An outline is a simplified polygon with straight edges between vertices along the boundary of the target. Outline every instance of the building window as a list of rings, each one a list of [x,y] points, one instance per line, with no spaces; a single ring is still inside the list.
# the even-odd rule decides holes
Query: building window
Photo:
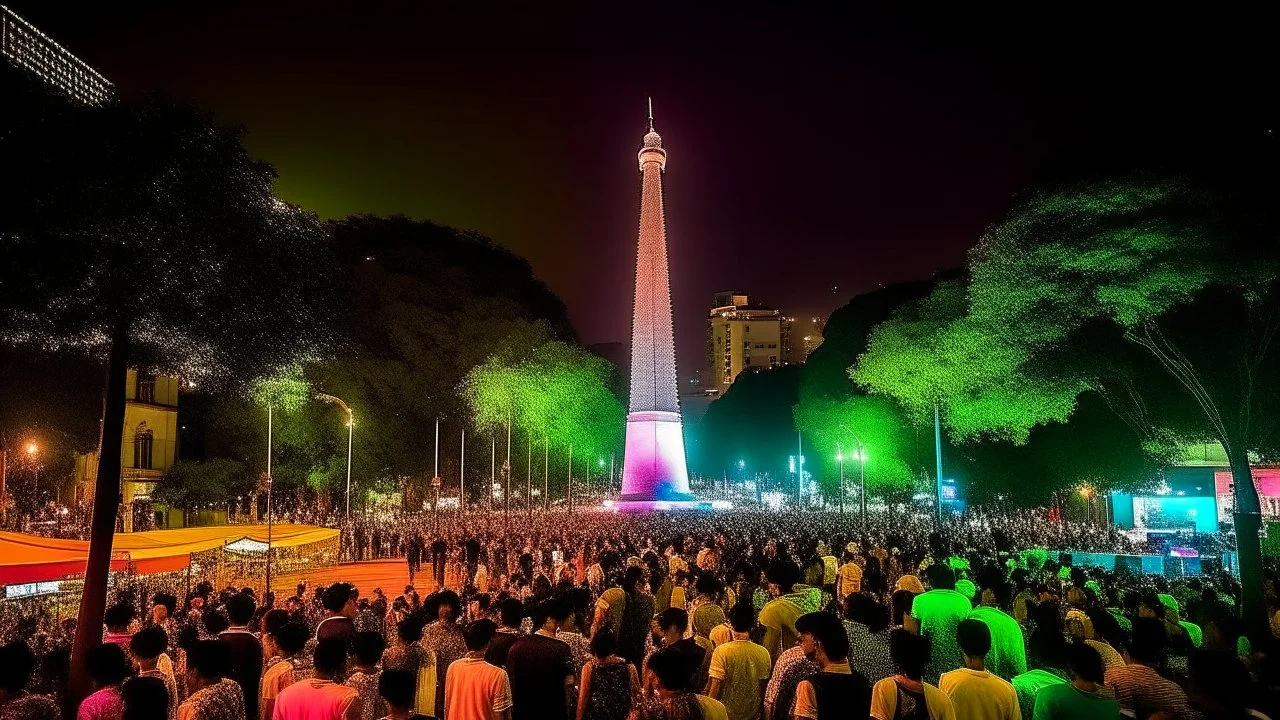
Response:
[[[149,374],[145,374],[139,371],[137,375],[136,400],[139,402],[154,404],[155,400],[155,387],[156,381],[155,376]]]
[[[776,355],[769,355],[769,363],[770,367],[776,367],[778,364],[778,359]]]
[[[145,428],[145,423],[142,423],[135,434],[134,441],[134,462],[133,467],[137,469],[152,469],[153,437],[153,432]]]

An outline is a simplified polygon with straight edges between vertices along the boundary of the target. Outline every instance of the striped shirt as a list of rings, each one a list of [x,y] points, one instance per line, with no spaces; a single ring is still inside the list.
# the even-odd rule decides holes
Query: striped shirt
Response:
[[[1132,710],[1140,717],[1146,717],[1156,712],[1165,711],[1178,718],[1192,717],[1185,691],[1175,683],[1162,677],[1152,668],[1139,664],[1130,664],[1108,670],[1105,674],[1105,685],[1112,688],[1122,709]]]

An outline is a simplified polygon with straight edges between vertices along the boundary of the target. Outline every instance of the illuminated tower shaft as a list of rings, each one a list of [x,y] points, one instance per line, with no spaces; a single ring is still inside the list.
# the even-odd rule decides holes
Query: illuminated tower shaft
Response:
[[[620,508],[640,510],[692,503],[694,499],[689,490],[679,402],[663,204],[662,177],[667,157],[650,112],[649,128],[638,156],[642,185],[632,329],[629,409]]]

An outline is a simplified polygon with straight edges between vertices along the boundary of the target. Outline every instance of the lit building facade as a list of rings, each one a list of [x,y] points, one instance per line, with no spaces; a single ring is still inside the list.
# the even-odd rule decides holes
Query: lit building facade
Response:
[[[121,452],[122,475],[121,498],[124,508],[122,515],[124,532],[132,531],[135,525],[150,525],[141,517],[134,517],[140,512],[148,512],[150,496],[156,484],[178,458],[178,415],[179,379],[172,377],[148,375],[130,368],[127,376],[125,418]],[[92,497],[96,483],[100,450],[77,456],[74,501],[86,501]],[[156,519],[159,526],[182,525],[181,519],[164,516]]]
[[[630,383],[622,487],[618,508],[638,511],[692,506],[696,503],[689,488],[675,357],[673,320],[664,214],[662,177],[668,159],[660,135],[656,132],[650,107],[648,131],[643,137],[637,160],[641,177],[641,200],[634,289],[630,363]]]
[[[56,89],[77,102],[90,105],[102,105],[114,98],[114,87],[106,78],[32,25],[5,7],[0,5],[0,56],[13,65],[31,73],[47,85]]]
[[[762,368],[771,368],[786,364],[788,345],[790,341],[790,323],[779,311],[768,306],[750,303],[748,295],[734,292],[722,292],[715,295],[708,316],[706,348],[707,360],[704,378],[706,392],[723,393],[742,372]]]

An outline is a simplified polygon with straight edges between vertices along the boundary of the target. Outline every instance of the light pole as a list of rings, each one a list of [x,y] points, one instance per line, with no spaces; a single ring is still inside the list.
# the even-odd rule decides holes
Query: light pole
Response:
[[[458,510],[460,518],[465,508],[465,438],[466,440],[465,427],[461,432],[460,460],[459,471],[459,506]]]
[[[526,448],[527,452],[526,473],[526,492],[527,514],[529,520],[532,520],[533,503],[531,474],[532,462],[532,446],[533,442],[531,432],[527,432],[526,437],[527,443]]]
[[[837,441],[837,456],[839,468],[839,514],[844,515],[845,488],[844,471],[844,460],[841,443]]]
[[[572,443],[569,447],[568,462],[567,485],[567,507],[570,514],[572,513],[572,472],[573,448]]]
[[[511,468],[510,456],[511,454],[511,427],[509,416],[506,423],[506,433],[507,437],[506,448],[506,458],[504,462],[504,513],[506,521],[509,527],[510,517],[510,490]]]
[[[867,509],[866,506],[866,486],[865,469],[866,455],[865,448],[859,440],[858,447],[860,466],[860,509],[861,521],[865,526]]]
[[[549,435],[544,435],[544,490],[543,494],[544,500],[544,511],[550,511],[549,482]]]
[[[272,454],[273,408],[272,404],[268,402],[267,475],[266,481],[267,485],[267,545],[265,565],[265,585],[264,598],[266,593],[270,593],[271,583],[271,556],[272,534]]]
[[[34,441],[28,443],[26,447],[26,451],[34,471],[34,480],[33,493],[36,503],[37,512],[40,505],[39,487],[38,483],[39,479],[39,464],[38,460],[39,446]]]
[[[352,409],[341,399],[332,395],[321,393],[316,395],[317,399],[339,405],[348,415],[348,448],[346,478],[345,505],[345,514],[348,520],[350,519],[351,474],[352,460],[354,417]],[[437,423],[437,442],[438,440],[438,421]]]

